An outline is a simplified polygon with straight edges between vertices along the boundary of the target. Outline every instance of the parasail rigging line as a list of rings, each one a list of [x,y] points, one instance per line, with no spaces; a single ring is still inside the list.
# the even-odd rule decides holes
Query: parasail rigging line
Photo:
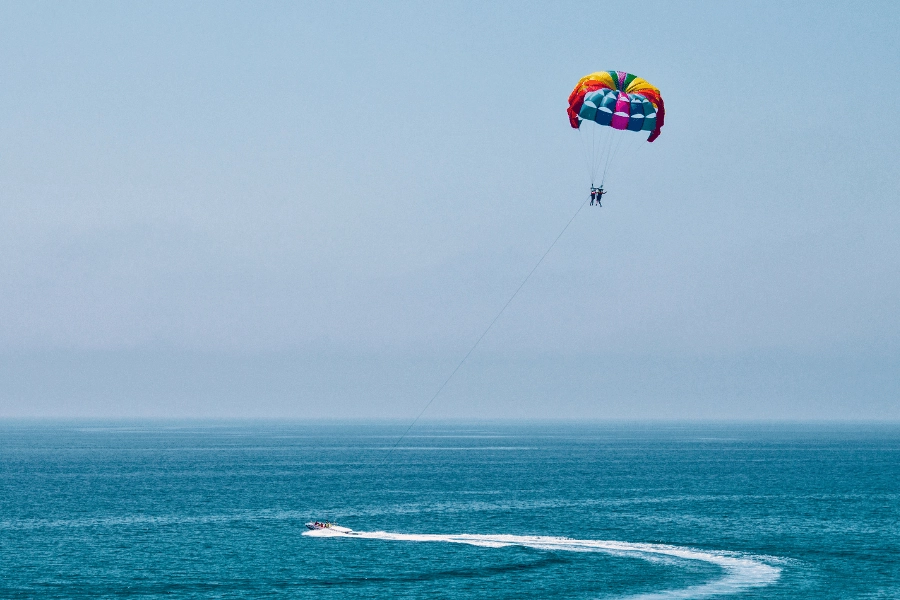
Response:
[[[601,186],[604,184],[612,151],[612,142],[616,139],[615,130],[604,130],[601,135],[602,135],[605,142],[605,148],[598,158],[595,162],[595,174],[594,179],[596,179],[596,174],[600,167],[600,163],[606,162],[600,177],[600,182]]]
[[[496,315],[464,356],[426,404],[416,417],[386,454],[379,466],[383,466],[392,453],[453,378],[469,357],[479,345],[484,338],[522,289],[581,211],[587,203],[585,199],[539,259]]]
[[[624,136],[622,132],[618,132],[610,135],[610,145],[611,151],[607,151],[605,165],[603,171],[601,182],[601,187],[605,181],[609,167],[614,155],[618,152],[622,139]],[[613,143],[613,138],[615,139]]]
[[[582,153],[582,157],[584,158],[588,176],[591,178],[591,184],[593,187],[594,170],[593,163],[593,149],[589,152],[585,143],[585,134],[583,129],[579,128],[579,140],[581,144],[583,152]]]

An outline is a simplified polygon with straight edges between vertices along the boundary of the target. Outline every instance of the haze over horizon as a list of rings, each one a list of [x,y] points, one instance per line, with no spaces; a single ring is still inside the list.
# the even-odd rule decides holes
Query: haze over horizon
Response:
[[[662,135],[613,171],[603,208],[586,207],[427,414],[427,418],[741,419],[900,420],[900,215],[897,143],[900,126],[889,105],[900,96],[900,5],[893,3],[641,3],[635,27],[608,27],[602,15],[619,15],[619,3],[585,2],[525,7],[512,3],[413,6],[397,3],[272,4],[0,3],[0,409],[0,417],[172,418],[413,418],[449,374],[586,197],[588,185],[579,139],[566,120],[566,97],[580,77],[597,70],[626,69],[660,87],[668,113]]]

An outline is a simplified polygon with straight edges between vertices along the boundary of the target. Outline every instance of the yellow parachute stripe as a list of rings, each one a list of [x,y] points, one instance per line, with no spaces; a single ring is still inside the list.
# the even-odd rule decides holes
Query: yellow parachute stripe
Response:
[[[626,93],[634,93],[646,90],[651,90],[659,93],[658,89],[642,78],[638,77],[635,77],[630,84],[626,90],[625,89]]]
[[[592,73],[582,78],[581,79],[576,87],[577,90],[585,84],[594,82],[598,82],[603,84],[610,89],[615,89],[615,83],[610,73],[606,71]]]

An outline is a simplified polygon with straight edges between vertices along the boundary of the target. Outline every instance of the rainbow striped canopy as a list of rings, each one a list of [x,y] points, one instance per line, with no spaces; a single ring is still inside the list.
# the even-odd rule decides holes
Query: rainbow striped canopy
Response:
[[[652,143],[659,135],[664,122],[665,110],[660,91],[645,80],[632,74],[621,71],[604,71],[590,74],[580,80],[570,95],[568,113],[571,126],[578,129],[583,119],[620,130],[651,131],[647,141]]]

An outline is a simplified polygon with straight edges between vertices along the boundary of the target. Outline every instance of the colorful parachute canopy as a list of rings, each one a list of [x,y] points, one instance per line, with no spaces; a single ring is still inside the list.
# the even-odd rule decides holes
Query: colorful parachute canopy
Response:
[[[645,80],[634,75],[620,71],[606,71],[593,73],[582,78],[569,96],[568,116],[572,127],[578,129],[582,120],[588,120],[620,130],[643,131],[651,131],[647,141],[652,142],[657,138],[664,123],[665,110],[660,91]]]

